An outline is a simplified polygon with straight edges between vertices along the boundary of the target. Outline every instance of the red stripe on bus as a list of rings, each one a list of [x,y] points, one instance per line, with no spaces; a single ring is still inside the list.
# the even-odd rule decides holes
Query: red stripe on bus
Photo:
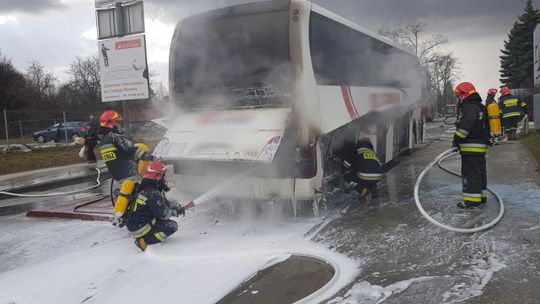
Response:
[[[348,86],[341,86],[341,89],[344,101],[348,112],[352,120],[353,118],[353,120],[359,117],[358,116],[358,115],[351,100],[351,98]]]

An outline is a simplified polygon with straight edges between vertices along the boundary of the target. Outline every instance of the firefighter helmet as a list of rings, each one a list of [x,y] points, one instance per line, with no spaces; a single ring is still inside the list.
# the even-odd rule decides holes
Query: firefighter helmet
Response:
[[[469,82],[463,82],[456,86],[454,92],[458,98],[462,101],[470,96],[476,92],[474,85]]]
[[[108,110],[104,112],[103,112],[101,116],[100,117],[100,126],[102,127],[111,129],[115,127],[118,121],[121,121],[122,119],[121,115],[117,112],[113,110]]]
[[[495,96],[498,90],[496,88],[492,88],[488,90],[488,95],[491,96]]]
[[[166,169],[167,169],[165,165],[162,162],[158,161],[152,161],[148,166],[143,176],[143,178],[151,179],[156,180],[162,180],[165,175]]]
[[[504,96],[510,93],[510,89],[507,86],[503,86],[500,91],[501,95]]]

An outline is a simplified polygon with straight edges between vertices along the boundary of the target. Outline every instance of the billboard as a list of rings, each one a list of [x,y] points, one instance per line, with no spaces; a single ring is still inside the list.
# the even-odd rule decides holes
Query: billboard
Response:
[[[98,41],[98,47],[101,81],[102,102],[107,102],[129,100],[145,99],[149,97],[149,87],[148,70],[146,58],[145,35],[141,34],[120,38],[116,38]]]

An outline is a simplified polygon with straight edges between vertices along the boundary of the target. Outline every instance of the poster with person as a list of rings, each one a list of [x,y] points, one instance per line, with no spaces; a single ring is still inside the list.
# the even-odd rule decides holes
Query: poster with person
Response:
[[[149,97],[149,89],[148,70],[146,58],[145,35],[142,34],[125,37],[98,41],[98,48],[101,79],[102,101],[107,102],[129,100],[145,99]]]

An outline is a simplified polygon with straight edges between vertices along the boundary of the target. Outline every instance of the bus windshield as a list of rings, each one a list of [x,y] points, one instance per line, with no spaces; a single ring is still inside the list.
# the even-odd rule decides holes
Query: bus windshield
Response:
[[[276,106],[287,105],[290,94],[291,71],[290,67],[288,21],[288,10],[267,11],[263,13],[235,14],[231,16],[225,12],[221,14],[212,13],[191,17],[181,22],[174,37],[172,79],[175,101],[190,108],[216,108]]]

